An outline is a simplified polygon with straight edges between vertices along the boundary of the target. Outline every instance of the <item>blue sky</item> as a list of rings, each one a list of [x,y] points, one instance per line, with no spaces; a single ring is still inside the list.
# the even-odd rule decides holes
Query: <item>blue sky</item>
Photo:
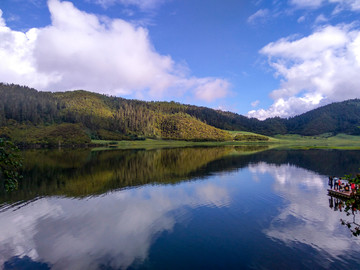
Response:
[[[81,0],[75,1],[47,0],[0,0],[0,81],[27,85],[43,91],[60,91],[81,89],[129,98],[148,100],[170,100],[230,111],[262,119],[275,116],[290,117],[329,103],[360,97],[360,0],[225,0]]]

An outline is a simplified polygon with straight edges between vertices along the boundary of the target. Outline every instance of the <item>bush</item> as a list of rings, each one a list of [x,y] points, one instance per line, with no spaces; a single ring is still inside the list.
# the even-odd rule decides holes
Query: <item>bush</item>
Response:
[[[235,142],[236,141],[252,141],[250,142],[259,141],[268,141],[269,139],[268,137],[259,135],[243,134],[239,134],[234,137]]]

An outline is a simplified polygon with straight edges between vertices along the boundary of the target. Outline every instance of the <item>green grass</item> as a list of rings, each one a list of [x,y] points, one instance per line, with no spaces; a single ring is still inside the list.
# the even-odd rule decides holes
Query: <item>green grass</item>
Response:
[[[226,138],[226,141],[187,141],[178,139],[174,140],[151,139],[128,141],[130,140],[121,140],[123,136],[112,137],[112,140],[92,140],[91,143],[96,145],[96,150],[112,148],[123,149],[145,149],[168,148],[183,147],[206,146],[266,146],[269,148],[316,149],[360,149],[360,136],[355,136],[343,134],[338,134],[335,136],[329,133],[313,136],[303,136],[294,134],[278,135],[271,137],[265,136],[250,132],[236,131],[230,131],[218,130],[227,135],[220,138]],[[70,145],[85,145],[91,142],[89,137],[86,133],[85,128],[79,124],[71,124],[49,125],[50,126],[41,125],[37,126],[13,123],[15,124],[0,128],[0,135],[11,138],[14,143],[19,144],[26,144],[30,145],[34,144],[45,145],[59,145],[63,146]],[[268,141],[251,141],[255,137],[268,138]],[[238,141],[234,140],[239,137],[245,139]],[[201,132],[206,133],[209,129],[206,129]]]
[[[142,141],[120,141],[98,140],[92,140],[92,143],[98,145],[98,146],[92,150],[99,150],[111,148],[122,149],[149,149],[166,148],[185,147],[208,146],[240,146],[255,145],[253,144],[260,145],[269,145],[266,143],[261,143],[239,142],[232,141],[218,142],[207,141],[203,142],[184,141],[176,140],[165,140],[147,139]]]
[[[282,146],[286,146],[287,148],[308,149],[352,149],[360,149],[360,136],[356,136],[343,134],[338,134],[335,136],[330,136],[326,133],[327,134],[323,134],[315,136],[303,136],[294,134],[280,135],[276,135],[275,137]]]
[[[226,131],[229,132],[232,137],[234,138],[240,135],[251,136],[257,137],[258,136],[264,138],[264,137],[269,139],[268,140],[267,142],[274,143],[274,142],[278,142],[279,140],[275,138],[259,134],[251,132],[241,131]]]
[[[90,143],[90,138],[86,133],[83,126],[80,124],[76,124],[66,123],[50,125],[39,125],[35,126],[30,124],[22,124],[15,123],[15,124],[0,128],[0,137],[3,136],[11,139],[15,144],[20,145],[84,145]]]
[[[355,136],[343,134],[337,134],[339,135],[329,137],[328,133],[316,136],[305,136],[290,134],[286,135],[277,135],[273,137],[269,137],[269,141],[253,142],[234,141],[216,142],[198,142],[174,140],[148,139],[141,141],[121,141],[99,140],[93,140],[92,143],[99,145],[94,150],[108,149],[110,147],[120,149],[148,149],[180,147],[209,146],[243,146],[247,147],[252,146],[267,146],[264,149],[280,148],[293,149],[360,149],[360,136]],[[249,132],[229,131],[230,134],[234,137],[239,134],[254,135],[259,135],[254,133]]]

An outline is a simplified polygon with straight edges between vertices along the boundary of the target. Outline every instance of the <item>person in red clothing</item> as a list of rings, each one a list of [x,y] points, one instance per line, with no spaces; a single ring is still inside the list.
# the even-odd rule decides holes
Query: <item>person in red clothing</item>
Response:
[[[342,187],[341,186],[342,182],[341,184],[341,178],[339,178],[338,183],[338,187],[339,191],[340,191]]]
[[[353,183],[351,183],[351,190],[354,195],[355,193],[355,184]]]

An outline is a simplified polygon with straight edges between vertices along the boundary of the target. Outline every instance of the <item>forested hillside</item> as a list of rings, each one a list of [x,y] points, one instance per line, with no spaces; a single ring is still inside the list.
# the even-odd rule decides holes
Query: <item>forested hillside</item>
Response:
[[[17,142],[33,143],[37,142],[44,143],[48,142],[52,144],[56,142],[60,144],[70,140],[73,143],[88,143],[92,139],[105,139],[112,140],[154,138],[201,141],[206,140],[222,141],[231,139],[228,133],[221,129],[231,130],[248,131],[266,135],[285,134],[316,135],[326,133],[336,133],[360,134],[360,100],[357,99],[331,104],[289,119],[273,118],[262,121],[233,113],[198,106],[181,104],[174,102],[147,102],[136,100],[130,100],[88,92],[84,90],[64,92],[41,92],[24,86],[0,84],[0,136],[10,137]]]
[[[171,102],[147,102],[111,97],[85,91],[77,91],[54,93],[37,91],[24,86],[0,84],[0,136],[12,138],[17,143],[33,144],[37,143],[44,144],[64,143],[70,141],[74,144],[90,143],[90,139],[105,139],[112,140],[152,138],[204,141],[222,141],[232,139],[228,133],[205,123],[186,113],[184,109],[186,106]],[[79,136],[68,136],[75,133]]]
[[[286,122],[288,133],[307,135],[315,135],[325,133],[331,133],[335,134],[339,133],[343,133],[355,135],[360,135],[360,99],[354,99],[330,104],[308,112],[298,116],[291,118]]]

